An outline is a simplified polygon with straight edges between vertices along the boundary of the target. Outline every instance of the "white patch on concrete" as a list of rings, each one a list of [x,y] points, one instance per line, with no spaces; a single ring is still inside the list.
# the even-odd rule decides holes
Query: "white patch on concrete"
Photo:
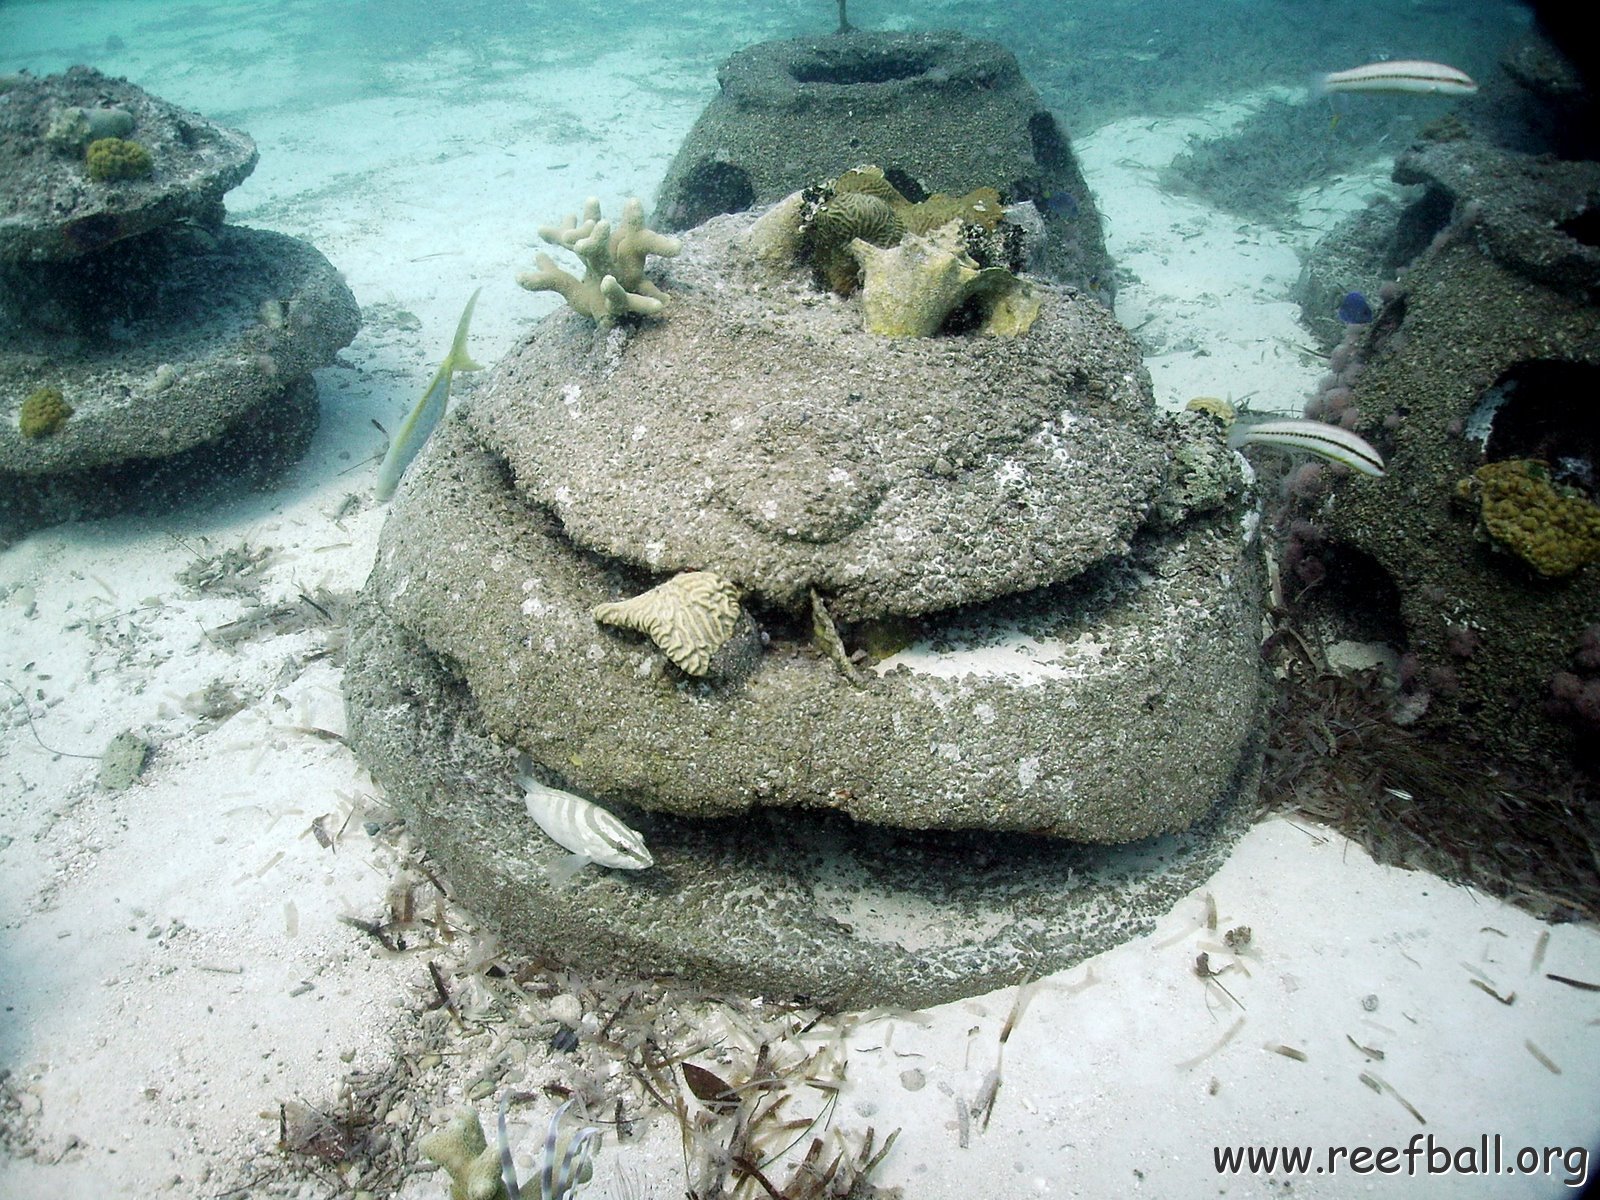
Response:
[[[901,666],[913,673],[954,680],[969,675],[984,678],[1007,677],[1026,686],[1046,680],[1084,677],[1103,657],[1108,647],[1086,633],[1071,641],[1055,638],[1036,638],[1012,626],[996,626],[969,638],[956,637],[941,639],[936,647],[931,641],[919,641],[872,667],[880,676]]]

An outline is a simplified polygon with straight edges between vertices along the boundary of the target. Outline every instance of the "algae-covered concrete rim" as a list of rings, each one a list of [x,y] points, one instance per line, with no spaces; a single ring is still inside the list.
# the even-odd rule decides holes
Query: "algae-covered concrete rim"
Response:
[[[89,469],[128,460],[165,458],[216,438],[293,381],[326,364],[354,337],[361,320],[355,301],[330,261],[305,241],[268,231],[227,224],[210,232],[187,228],[155,232],[102,252],[118,259],[104,268],[141,273],[124,285],[140,306],[135,320],[97,312],[86,329],[45,329],[16,325],[0,331],[0,472],[37,477]],[[18,431],[15,414],[25,395],[46,384],[60,389],[75,412],[54,434],[28,439]],[[77,272],[76,264],[56,264],[53,272]]]
[[[0,108],[0,263],[34,263],[67,260],[94,253],[119,240],[184,219],[214,222],[220,214],[224,195],[249,175],[258,161],[252,138],[169,103],[124,80],[78,65],[61,74],[40,78],[18,77]],[[47,140],[52,122],[68,107],[122,110],[133,119],[127,137],[150,151],[154,168],[147,178],[108,182],[90,180],[81,156]]]

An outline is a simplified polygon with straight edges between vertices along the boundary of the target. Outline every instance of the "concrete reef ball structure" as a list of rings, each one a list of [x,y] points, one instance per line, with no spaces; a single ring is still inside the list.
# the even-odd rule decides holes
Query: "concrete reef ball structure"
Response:
[[[57,76],[10,76],[0,111],[0,438],[0,538],[43,524],[147,502],[170,508],[222,481],[265,480],[304,451],[319,414],[311,370],[328,364],[359,328],[359,308],[332,265],[312,246],[288,236],[225,223],[223,195],[252,171],[257,155],[251,139],[84,66]],[[41,436],[24,429],[23,406],[43,388],[59,393],[70,414]],[[131,167],[121,173],[93,167],[110,141]]]
[[[803,265],[777,266],[750,250],[750,213],[717,218],[683,236],[682,253],[655,266],[667,303],[659,317],[605,325],[567,307],[549,315],[433,437],[397,493],[355,622],[346,689],[352,744],[461,891],[506,936],[555,957],[836,1004],[920,1003],[974,992],[1075,962],[1141,929],[1216,864],[1261,762],[1260,555],[1239,460],[1208,415],[1159,415],[1135,344],[1098,302],[1038,279],[1039,316],[1020,336],[883,337],[865,330],[859,301],[826,297]],[[603,805],[641,833],[655,861],[647,870],[586,870],[558,886],[565,852],[536,829],[514,780],[519,772]],[[595,620],[617,603],[690,575],[738,606],[718,652],[683,669],[640,631]]]

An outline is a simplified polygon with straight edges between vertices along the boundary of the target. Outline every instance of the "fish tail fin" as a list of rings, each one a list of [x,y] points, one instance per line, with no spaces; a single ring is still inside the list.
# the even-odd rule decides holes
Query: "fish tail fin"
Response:
[[[561,857],[547,867],[547,875],[552,889],[560,889],[570,885],[573,881],[592,861],[588,856],[576,852]]]
[[[468,371],[481,370],[482,366],[472,359],[467,349],[467,340],[470,324],[481,289],[475,289],[462,312],[447,360],[447,365],[451,371]]]

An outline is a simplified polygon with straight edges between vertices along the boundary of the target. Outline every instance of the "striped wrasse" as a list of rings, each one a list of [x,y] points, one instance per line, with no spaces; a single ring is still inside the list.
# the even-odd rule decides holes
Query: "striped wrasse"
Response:
[[[1444,64],[1420,60],[1397,60],[1373,63],[1324,75],[1318,83],[1322,92],[1394,92],[1457,95],[1473,94],[1478,90],[1477,84],[1464,72]]]
[[[578,795],[546,785],[526,774],[520,774],[516,781],[524,789],[527,810],[535,822],[549,837],[574,855],[576,860],[569,869],[576,871],[591,862],[613,868],[636,870],[652,866],[654,861],[640,834],[623,823],[605,809]]]
[[[1384,462],[1378,451],[1361,437],[1339,426],[1309,419],[1264,420],[1249,425],[1243,421],[1236,422],[1229,430],[1229,445],[1237,448],[1254,444],[1273,446],[1306,452],[1345,466],[1368,476],[1380,477],[1384,475]]]

